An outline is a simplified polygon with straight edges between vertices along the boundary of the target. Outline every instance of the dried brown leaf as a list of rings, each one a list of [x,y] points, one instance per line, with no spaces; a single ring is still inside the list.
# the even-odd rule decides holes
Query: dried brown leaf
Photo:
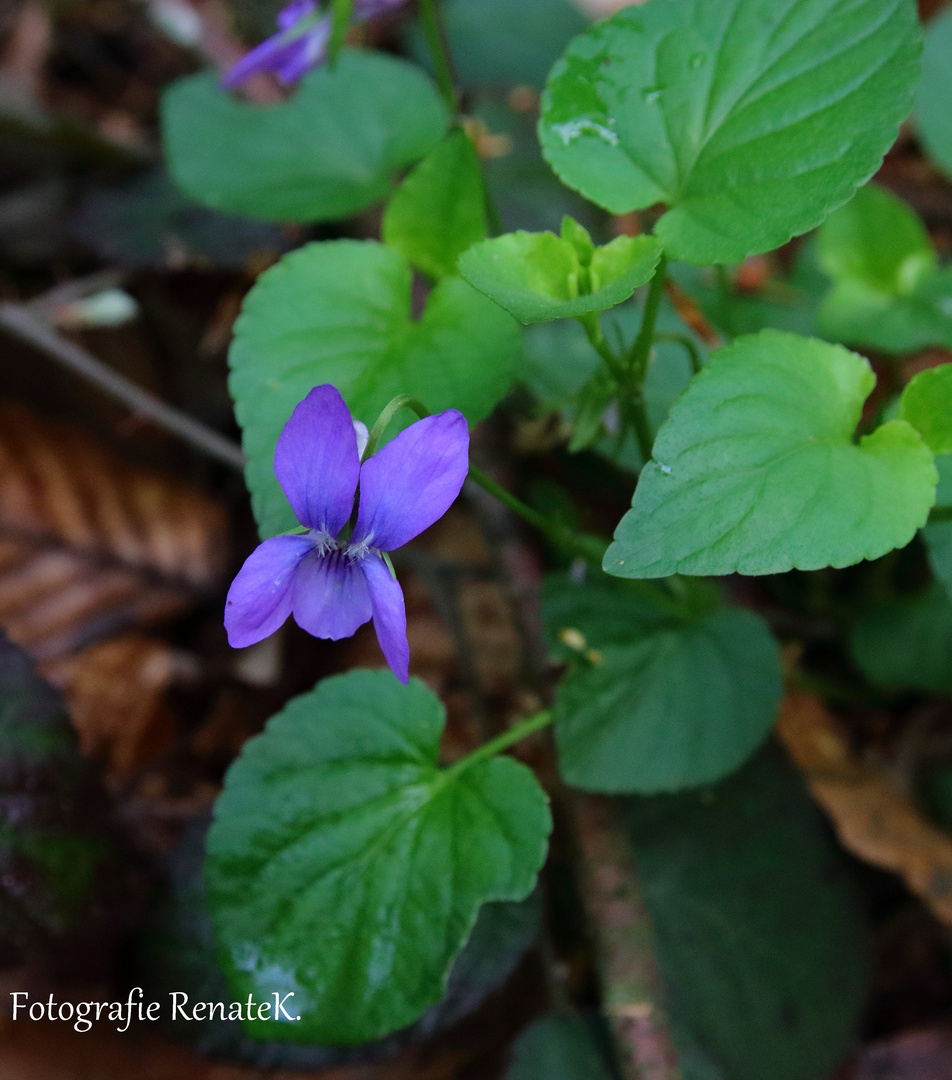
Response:
[[[200,491],[155,471],[126,462],[78,429],[41,420],[18,404],[0,403],[0,624],[40,661],[56,659],[120,630],[153,623],[181,612],[197,595],[219,581],[226,550],[226,524],[222,510]]]
[[[784,701],[777,732],[805,776],[813,795],[831,819],[844,846],[865,861],[900,875],[912,892],[921,898],[944,924],[952,925],[952,838],[931,824],[885,774],[853,757],[838,723],[820,699],[805,693],[793,693]]]
[[[190,658],[176,653],[166,642],[136,633],[129,634],[95,645],[76,654],[48,662],[40,667],[40,673],[62,691],[83,752],[104,761],[108,780],[114,782],[127,778],[173,747],[177,739],[175,720],[165,701],[165,693],[177,678],[190,675]]]

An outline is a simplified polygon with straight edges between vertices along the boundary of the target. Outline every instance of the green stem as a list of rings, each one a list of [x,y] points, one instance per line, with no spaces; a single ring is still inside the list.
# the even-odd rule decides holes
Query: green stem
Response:
[[[451,114],[455,114],[459,108],[450,56],[438,6],[439,0],[420,0],[419,11],[424,34],[432,60],[437,84]]]
[[[644,379],[650,357],[650,352],[655,336],[655,328],[664,291],[667,259],[662,254],[650,285],[641,327],[638,335],[630,351],[628,359],[630,370],[640,384]]]
[[[336,64],[340,52],[344,44],[351,21],[354,0],[333,0],[332,23],[328,52],[328,65],[332,70]]]
[[[640,331],[629,352],[627,359],[626,385],[623,391],[630,397],[634,425],[642,457],[646,463],[651,459],[654,440],[643,397],[643,387],[655,334],[655,328],[664,291],[666,272],[666,257],[662,254],[650,285]]]
[[[952,521],[952,506],[935,506],[930,512],[927,524],[934,524]]]
[[[578,322],[583,326],[590,344],[602,359],[612,376],[618,381],[624,378],[625,371],[622,359],[615,354],[606,341],[599,314],[593,312],[579,317]]]
[[[389,402],[379,415],[375,424],[369,434],[367,443],[360,461],[365,461],[375,453],[383,434],[396,412],[405,406],[411,409],[422,419],[430,416],[429,411],[416,399],[407,395],[398,395]]]
[[[550,725],[554,719],[550,710],[544,710],[522,721],[500,735],[482,745],[449,767],[444,774],[445,779],[452,779],[478,763],[502,752],[521,740]]]
[[[702,365],[702,360],[700,352],[695,343],[687,336],[679,333],[657,332],[654,335],[654,342],[670,342],[682,345],[688,354],[694,374],[700,372]]]
[[[494,481],[486,474],[471,464],[468,477],[483,488],[519,517],[546,535],[554,543],[568,553],[582,558],[600,567],[608,543],[592,534],[578,533],[566,528],[533,509]]]

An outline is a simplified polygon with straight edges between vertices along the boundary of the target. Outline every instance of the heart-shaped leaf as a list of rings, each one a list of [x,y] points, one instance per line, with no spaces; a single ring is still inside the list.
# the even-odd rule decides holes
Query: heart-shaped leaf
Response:
[[[769,746],[742,770],[714,787],[679,795],[627,800],[625,810],[640,883],[654,932],[655,950],[667,993],[672,1031],[684,1080],[817,1080],[830,1075],[849,1052],[866,999],[871,954],[864,906],[826,824],[794,769],[775,746]]]
[[[310,244],[292,253],[260,277],[246,299],[230,355],[232,393],[248,459],[246,477],[259,527],[265,537],[295,527],[294,517],[273,475],[273,452],[278,435],[296,405],[316,384],[331,383],[338,387],[355,417],[372,426],[380,410],[395,396],[409,393],[434,412],[451,407],[460,409],[471,423],[485,417],[507,390],[521,350],[520,329],[510,316],[459,278],[446,278],[431,291],[419,322],[411,318],[411,269],[399,253],[374,242],[339,241]],[[408,414],[388,429],[391,435],[414,418]]]
[[[897,417],[911,424],[919,433],[934,454],[949,454],[952,450],[952,364],[944,364],[919,372],[905,387],[900,399]]]
[[[445,716],[438,699],[418,681],[403,686],[387,671],[354,671],[323,681],[314,691],[295,699],[249,744],[229,771],[208,839],[206,871],[210,905],[226,975],[237,998],[263,1000],[294,992],[285,1007],[301,1021],[267,1020],[245,1024],[250,1036],[335,1045],[363,1042],[407,1025],[442,997],[449,968],[472,930],[480,906],[487,901],[521,899],[530,893],[545,856],[551,823],[545,795],[529,769],[508,757],[483,759],[464,769],[438,769],[437,758]]]
[[[475,244],[459,260],[459,271],[469,283],[526,324],[574,317],[611,308],[629,298],[636,288],[652,278],[661,255],[661,246],[654,237],[618,237],[607,245],[595,248],[589,257],[583,259],[573,243],[550,232],[534,233],[520,231]]]
[[[907,205],[884,189],[872,184],[860,189],[849,203],[832,214],[819,230],[818,247],[822,266],[833,279],[833,287],[821,304],[817,319],[825,337],[899,354],[933,345],[952,345],[952,272],[939,269],[936,252],[921,221]]]
[[[485,205],[486,195],[476,151],[469,137],[461,130],[455,130],[420,162],[404,181],[391,200],[383,217],[382,234],[384,242],[401,252],[413,266],[436,279],[457,273],[458,257],[472,244],[485,238],[487,230]]]
[[[919,130],[928,156],[948,175],[952,177],[952,11],[945,11],[933,20],[928,28],[922,62],[922,78],[916,110]]]
[[[720,606],[715,590],[702,589],[695,611],[678,614],[610,579],[579,585],[562,576],[547,579],[543,599],[543,616],[558,653],[567,658],[565,642],[575,646],[574,665],[559,687],[555,710],[560,769],[567,783],[595,792],[651,794],[709,783],[738,768],[765,739],[776,718],[783,686],[777,647],[764,621],[748,611]]]
[[[919,73],[920,32],[913,0],[670,0],[629,7],[575,39],[550,75],[543,101],[540,135],[546,157],[564,182],[616,214],[664,202],[670,207],[655,229],[670,256],[693,263],[738,262],[749,254],[772,249],[815,226],[874,172],[910,109]]]
[[[162,116],[165,154],[175,181],[195,200],[212,209],[277,222],[312,222],[346,217],[385,197],[397,173],[426,154],[443,136],[449,118],[435,86],[417,67],[381,53],[345,51],[334,68],[325,66],[306,77],[292,98],[277,105],[253,105],[226,95],[211,72],[176,81],[163,95]]]
[[[867,360],[839,346],[772,330],[736,340],[713,356],[672,410],[656,440],[652,461],[642,473],[630,509],[620,523],[605,558],[605,570],[622,577],[656,577],[679,573],[703,575],[779,573],[794,568],[843,567],[908,544],[934,504],[937,477],[932,455],[915,430],[905,421],[890,421],[854,443],[854,432],[875,379]]]

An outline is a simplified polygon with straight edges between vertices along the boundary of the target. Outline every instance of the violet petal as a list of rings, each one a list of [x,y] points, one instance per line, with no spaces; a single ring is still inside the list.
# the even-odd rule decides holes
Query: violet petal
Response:
[[[304,525],[335,538],[350,517],[360,469],[357,441],[350,413],[338,390],[329,384],[315,387],[296,407],[277,441],[274,462],[276,476],[298,519]]]
[[[352,543],[364,543],[384,551],[391,551],[403,545],[443,516],[458,495],[468,471],[469,434],[465,418],[455,409],[415,422],[364,463],[360,473],[360,497],[358,517]]]
[[[366,579],[357,560],[350,559],[346,553],[338,550],[322,555],[316,550],[300,564],[295,578],[293,609],[294,619],[301,628],[318,638],[337,640],[351,636],[372,617],[372,607]]]
[[[267,39],[249,52],[232,66],[219,82],[224,89],[234,89],[244,81],[254,75],[277,70],[282,64],[286,64],[300,49],[299,39],[286,40],[285,32],[281,32]]]
[[[409,649],[406,630],[405,602],[401,586],[392,576],[389,568],[381,557],[374,555],[363,561],[362,568],[368,585],[372,603],[374,627],[380,647],[388,664],[396,677],[405,685],[408,681]]]
[[[285,31],[292,28],[305,17],[313,13],[316,7],[315,0],[293,0],[277,14],[277,24],[280,30]]]
[[[282,625],[291,612],[295,577],[302,560],[315,546],[308,536],[279,536],[264,541],[247,559],[230,587],[226,601],[224,621],[230,645],[236,648],[249,646],[267,637]]]
[[[332,26],[331,18],[324,18],[297,40],[298,49],[276,68],[279,79],[286,85],[294,83],[312,68],[325,62]]]

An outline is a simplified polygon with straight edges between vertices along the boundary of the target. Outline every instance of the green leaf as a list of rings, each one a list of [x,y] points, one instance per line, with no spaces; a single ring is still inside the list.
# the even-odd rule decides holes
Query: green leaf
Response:
[[[952,599],[940,583],[934,583],[928,590],[913,597],[905,597],[881,605],[856,624],[850,633],[850,647],[854,660],[872,682],[885,687],[897,689],[918,689],[952,693]]]
[[[900,399],[897,417],[908,422],[918,431],[924,441],[935,454],[947,454],[952,452],[952,364],[944,364],[923,371],[914,376],[904,389]]]
[[[581,1017],[570,1015],[551,1015],[538,1020],[522,1033],[513,1047],[510,1064],[504,1080],[614,1080],[614,1072],[608,1061],[605,1047],[600,1044],[594,1026]]]
[[[656,577],[679,573],[702,575],[779,573],[794,568],[843,567],[908,544],[934,504],[937,475],[931,454],[914,429],[904,421],[891,421],[853,443],[854,432],[875,379],[867,360],[841,347],[781,332],[765,331],[738,340],[715,354],[672,409],[656,440],[653,460],[642,473],[629,512],[622,518],[605,558],[605,570],[622,577]]]
[[[442,13],[448,42],[460,80],[468,86],[508,86],[527,85],[541,89],[549,70],[571,38],[586,29],[587,20],[569,0],[460,0],[443,0]],[[429,59],[421,33],[414,34],[414,54],[421,62],[428,63]]]
[[[418,321],[411,319],[411,269],[399,253],[375,242],[343,241],[310,244],[292,253],[260,277],[245,301],[230,355],[232,393],[248,459],[246,477],[261,535],[273,535],[294,527],[294,518],[273,474],[273,455],[276,439],[295,406],[316,384],[331,383],[338,387],[356,417],[371,427],[381,409],[399,393],[417,397],[432,413],[455,406],[473,423],[486,416],[508,389],[521,349],[519,327],[509,316],[458,278],[446,278],[434,288]],[[401,413],[388,431],[391,436],[414,419]]]
[[[651,279],[661,255],[660,243],[653,237],[618,237],[607,245],[595,248],[588,263],[583,261],[575,244],[550,232],[534,233],[520,231],[478,243],[464,254],[459,261],[460,272],[468,282],[525,324],[573,317],[608,309],[628,299],[637,287]]]
[[[823,300],[818,315],[820,329],[829,338],[891,352],[906,352],[932,345],[952,345],[952,273],[939,269],[936,252],[921,221],[907,205],[884,189],[871,184],[859,190],[850,202],[832,214],[818,232],[818,245],[821,263],[833,280],[833,288]]]
[[[656,954],[668,994],[672,1027],[685,1080],[817,1080],[830,1074],[851,1049],[865,999],[870,962],[865,913],[842,858],[830,840],[829,830],[792,767],[774,746],[769,746],[739,773],[712,788],[693,793],[628,801],[626,814],[641,886],[652,922]]]
[[[325,66],[307,76],[291,99],[276,105],[254,105],[234,99],[219,88],[215,74],[205,73],[179,80],[162,95],[163,146],[175,181],[195,200],[213,209],[271,221],[315,222],[346,217],[386,197],[397,173],[426,154],[442,137],[449,122],[445,107],[433,83],[413,65],[379,53],[344,50],[334,70]]]
[[[543,911],[539,888],[523,901],[485,903],[480,909],[473,931],[453,965],[444,997],[424,1014],[416,1024],[380,1041],[363,1044],[357,1053],[351,1048],[329,1048],[268,1040],[263,1043],[248,1038],[238,1018],[225,1019],[217,1015],[200,1024],[178,1017],[164,1018],[177,1041],[187,1042],[202,1054],[272,1069],[309,1070],[370,1061],[445,1031],[476,1010],[485,999],[504,984],[539,934]],[[171,992],[186,992],[191,1001],[230,1001],[228,986],[219,964],[202,871],[208,823],[203,816],[192,821],[169,858],[167,887],[153,904],[130,979],[145,986],[146,1000],[167,999]]]
[[[922,77],[916,109],[919,130],[926,152],[934,163],[952,178],[952,11],[945,11],[932,20],[928,28],[922,62]]]
[[[550,75],[543,100],[540,136],[547,159],[564,182],[616,214],[664,202],[669,208],[655,229],[670,256],[692,263],[739,262],[749,254],[773,249],[815,226],[875,171],[910,109],[919,73],[920,30],[912,0],[671,0],[627,8],[575,39]]]
[[[458,258],[469,246],[484,238],[487,231],[484,188],[478,159],[472,142],[461,129],[450,133],[409,175],[391,199],[383,218],[382,233],[384,242],[400,251],[411,265],[436,279],[455,274]]]
[[[206,875],[211,910],[226,976],[237,1000],[294,992],[293,1005],[300,1022],[264,1021],[245,1024],[250,1037],[337,1045],[363,1042],[409,1024],[443,995],[450,966],[469,936],[482,903],[523,898],[530,893],[545,856],[551,823],[545,795],[529,769],[508,757],[484,759],[461,771],[439,769],[436,763],[445,716],[438,699],[418,681],[403,687],[388,671],[353,671],[321,682],[313,692],[292,700],[244,750],[228,773],[209,836]]]
[[[775,721],[783,687],[777,646],[763,620],[748,611],[719,605],[716,591],[703,588],[695,611],[678,616],[623,583],[602,579],[580,586],[560,576],[547,579],[543,595],[543,616],[559,657],[568,660],[575,646],[574,664],[560,685],[555,705],[556,733],[562,775],[569,784],[596,792],[651,794],[709,783],[738,768],[764,740]]]

